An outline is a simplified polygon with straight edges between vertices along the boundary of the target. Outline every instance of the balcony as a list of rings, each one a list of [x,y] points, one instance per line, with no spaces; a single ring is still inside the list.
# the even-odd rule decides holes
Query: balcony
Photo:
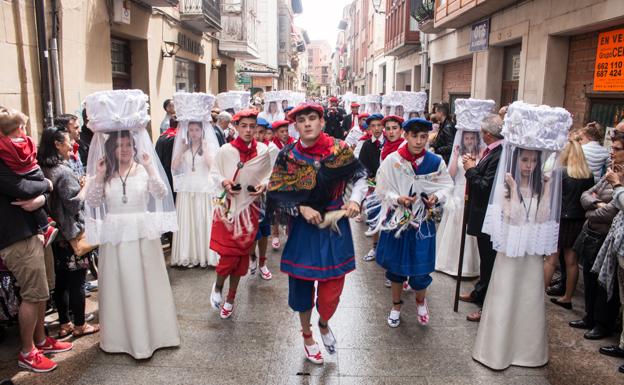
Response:
[[[197,31],[204,32],[217,32],[221,30],[221,23],[220,0],[180,0],[179,8],[180,16],[182,23]]]
[[[407,0],[386,1],[386,15],[385,38],[384,50],[386,55],[393,56],[398,56],[403,54],[420,48],[420,33],[417,21],[411,15],[411,9],[413,1]]]
[[[139,2],[152,7],[164,7],[177,6],[179,2],[178,0],[138,0]]]
[[[435,28],[459,28],[488,17],[492,14],[517,2],[517,0],[436,0],[435,9],[435,20],[434,22]]]
[[[252,2],[242,2],[239,0],[223,0],[221,16],[222,29],[219,39],[219,51],[234,58],[244,60],[251,60],[260,58],[257,46],[256,37],[256,11],[252,8]]]

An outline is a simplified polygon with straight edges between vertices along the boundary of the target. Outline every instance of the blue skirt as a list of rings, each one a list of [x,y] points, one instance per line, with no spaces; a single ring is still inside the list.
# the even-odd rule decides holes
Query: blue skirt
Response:
[[[407,277],[412,276],[431,274],[435,268],[435,248],[436,244],[435,231],[435,224],[432,220],[422,223],[421,231],[411,228],[402,232],[399,238],[395,238],[396,231],[385,231],[381,232],[376,252],[376,261],[380,266],[394,274]]]
[[[337,223],[341,233],[339,234],[329,229],[320,229],[316,226],[306,222],[303,216],[299,215],[293,219],[287,242],[282,255],[281,266],[281,271],[295,278],[306,280],[317,280],[322,281],[340,278],[355,269],[355,255],[351,231],[348,219],[344,218]]]

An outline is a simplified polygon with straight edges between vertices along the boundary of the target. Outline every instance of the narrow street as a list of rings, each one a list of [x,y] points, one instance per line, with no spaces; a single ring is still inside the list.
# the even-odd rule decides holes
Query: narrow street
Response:
[[[406,294],[401,326],[394,330],[386,325],[390,289],[383,287],[383,271],[373,262],[358,262],[357,270],[349,275],[339,308],[331,324],[340,344],[336,356],[325,355],[326,363],[322,366],[315,366],[305,360],[298,330],[298,318],[287,306],[287,280],[285,275],[278,272],[279,253],[271,253],[269,263],[275,278],[267,283],[256,276],[245,276],[239,288],[234,316],[229,320],[221,320],[216,312],[209,307],[208,297],[215,275],[213,269],[170,269],[170,278],[175,297],[182,340],[181,348],[158,351],[151,360],[137,361],[126,355],[112,355],[101,352],[97,347],[98,335],[78,339],[73,352],[56,355],[60,367],[52,373],[41,375],[18,370],[14,355],[18,348],[17,331],[12,331],[0,349],[0,378],[12,378],[16,384],[64,384],[132,384],[136,385],[185,384],[314,384],[341,385],[404,384],[417,385],[484,384],[491,385],[570,384],[617,384],[623,381],[617,371],[620,361],[597,353],[599,346],[617,342],[614,336],[608,341],[590,341],[583,339],[581,331],[567,327],[567,322],[582,315],[582,297],[575,298],[573,311],[564,310],[550,303],[546,303],[549,326],[550,362],[546,367],[537,369],[511,368],[503,372],[494,372],[472,360],[471,351],[478,325],[465,321],[465,315],[474,310],[474,305],[461,303],[459,313],[453,313],[452,304],[455,280],[445,275],[435,272],[430,294],[431,324],[424,328],[416,322],[413,292]],[[369,249],[371,240],[363,236],[363,225],[353,222],[357,253],[361,255]],[[94,310],[95,294],[89,300],[89,310]]]

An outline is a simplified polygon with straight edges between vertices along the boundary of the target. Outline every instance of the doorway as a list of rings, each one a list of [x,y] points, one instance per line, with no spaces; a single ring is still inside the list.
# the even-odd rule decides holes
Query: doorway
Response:
[[[518,95],[520,71],[521,44],[515,44],[515,45],[504,47],[503,72],[503,77],[501,95],[501,106],[504,106],[518,100]]]

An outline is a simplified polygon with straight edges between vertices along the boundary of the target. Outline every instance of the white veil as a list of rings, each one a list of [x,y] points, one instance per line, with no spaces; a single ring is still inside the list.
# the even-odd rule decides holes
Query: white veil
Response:
[[[211,112],[215,99],[213,95],[202,93],[192,93],[181,92],[174,94],[173,100],[176,106],[177,121],[179,121],[178,132],[175,138],[172,156],[171,173],[172,171],[174,190],[178,192],[215,192],[214,188],[209,181],[210,169],[219,146],[217,138],[212,125]]]
[[[382,104],[382,96],[380,95],[369,94],[364,97],[365,103],[366,103],[365,112],[370,113],[368,114],[382,113],[381,102]]]
[[[427,100],[427,93],[423,91],[418,92],[404,91],[395,91],[393,94],[393,106],[392,115],[402,116],[406,120],[417,117],[423,117]]]
[[[529,255],[548,255],[557,251],[561,198],[561,179],[558,155],[567,142],[568,131],[572,124],[571,114],[563,108],[531,105],[521,102],[515,102],[509,106],[504,122],[503,133],[505,141],[489,202],[483,227],[483,232],[491,236],[494,249],[510,257],[521,257]]]
[[[280,91],[269,91],[264,93],[264,111],[258,116],[265,119],[270,123],[280,120],[284,120],[284,114],[282,105],[282,101],[286,98],[285,97],[284,93]]]
[[[154,150],[153,144],[145,128],[150,119],[147,113],[147,97],[141,90],[118,90],[97,92],[88,96],[84,102],[89,119],[87,126],[94,132],[87,163],[86,200],[86,237],[90,244],[117,243],[142,239],[158,239],[164,232],[177,231],[176,214],[172,195],[166,175]]]

